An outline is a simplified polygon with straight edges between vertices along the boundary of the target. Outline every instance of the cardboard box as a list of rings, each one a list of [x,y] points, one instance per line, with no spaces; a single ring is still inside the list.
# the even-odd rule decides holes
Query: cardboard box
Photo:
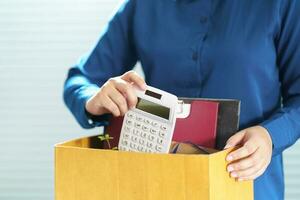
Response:
[[[253,181],[238,182],[231,178],[226,171],[226,164],[225,157],[230,150],[222,151],[208,155],[155,154],[148,154],[98,149],[102,147],[97,136],[94,136],[75,140],[56,145],[55,150],[55,199],[58,200],[241,200],[253,200]]]

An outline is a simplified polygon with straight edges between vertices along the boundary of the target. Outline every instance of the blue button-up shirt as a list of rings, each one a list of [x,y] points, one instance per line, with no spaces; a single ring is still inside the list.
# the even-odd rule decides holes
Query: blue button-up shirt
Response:
[[[67,105],[81,125],[86,128],[92,128],[96,124],[90,123],[84,109],[85,102],[111,77],[118,76],[131,69],[137,61],[141,62],[144,71],[147,84],[172,93],[180,97],[194,97],[239,99],[242,103],[240,125],[241,129],[255,125],[262,125],[269,131],[274,145],[272,160],[264,174],[255,180],[255,199],[259,200],[274,199],[284,199],[284,182],[282,160],[282,152],[298,140],[300,133],[300,1],[292,0],[127,0],[121,7],[108,24],[93,50],[69,71],[64,90],[64,99]]]

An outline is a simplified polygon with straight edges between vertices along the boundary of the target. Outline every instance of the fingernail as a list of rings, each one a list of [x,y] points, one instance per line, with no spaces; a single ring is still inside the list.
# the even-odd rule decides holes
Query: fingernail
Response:
[[[231,175],[231,177],[236,178],[237,176],[238,175],[234,172],[232,172]]]
[[[228,161],[232,161],[233,159],[234,158],[230,155],[228,156],[227,156],[226,160]]]
[[[227,171],[229,172],[231,172],[235,169],[231,166],[228,166]]]
[[[146,90],[147,89],[147,85],[145,84],[143,84],[142,87],[143,90]]]

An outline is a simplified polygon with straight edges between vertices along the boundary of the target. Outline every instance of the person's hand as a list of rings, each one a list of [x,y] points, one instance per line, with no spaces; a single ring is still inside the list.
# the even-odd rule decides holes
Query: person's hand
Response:
[[[229,172],[231,177],[239,181],[249,180],[253,180],[262,175],[268,166],[271,160],[272,154],[272,141],[270,136],[267,130],[260,126],[255,126],[243,130],[237,133],[230,138],[227,142],[225,149],[239,145],[242,146],[229,154],[225,159],[230,162],[227,167],[227,171]]]
[[[134,84],[142,90],[146,90],[146,84],[144,80],[137,73],[133,71],[129,71],[122,75],[122,76],[111,78],[100,88],[98,92],[87,101],[85,107],[88,112],[93,115],[101,115],[107,113],[111,113],[115,116],[122,116],[131,108],[135,107],[137,102],[137,97],[134,91]]]

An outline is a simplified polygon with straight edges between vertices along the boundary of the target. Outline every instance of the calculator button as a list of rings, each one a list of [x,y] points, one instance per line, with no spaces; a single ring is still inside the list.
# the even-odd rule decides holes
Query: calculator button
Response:
[[[155,149],[160,152],[162,151],[162,147],[160,145],[156,145],[156,148]]]
[[[163,138],[167,135],[166,134],[165,132],[161,132],[160,130],[159,135],[159,136]]]
[[[152,141],[155,139],[155,136],[151,135],[149,135],[148,138],[151,142]]]
[[[140,131],[135,129],[133,129],[132,132],[133,134],[138,136],[140,133]]]
[[[130,143],[130,148],[132,149],[136,149],[137,147],[138,146],[134,143]]]
[[[142,138],[146,138],[147,134],[148,133],[142,132],[140,133],[142,134],[140,134]]]
[[[128,119],[127,118],[126,123],[127,125],[131,126],[133,123],[133,121]]]
[[[136,143],[138,141],[138,137],[134,136],[132,136],[131,139],[131,141]]]
[[[149,132],[149,127],[143,125],[142,128],[142,130],[147,132],[148,130]]]
[[[130,112],[126,115],[130,118],[133,118],[134,116],[134,114]]]
[[[129,139],[130,135],[128,133],[124,133],[123,137],[124,135],[124,139]]]
[[[158,127],[158,123],[154,121],[150,124],[154,127]]]
[[[136,122],[135,124],[135,128],[136,128],[140,129],[142,125],[141,123]]]
[[[145,152],[147,153],[151,153],[154,152],[150,149],[145,149],[144,153]]]
[[[143,119],[141,116],[136,116],[136,120],[140,122],[144,120]]]
[[[124,126],[126,127],[124,128],[126,132],[130,132],[131,130],[132,129],[128,126]]]
[[[147,147],[149,148],[153,148],[153,143],[149,142],[147,142]]]
[[[158,144],[162,145],[164,141],[164,140],[160,138],[158,138],[157,141]]]
[[[167,129],[168,128],[164,125],[161,125],[161,130],[166,131]]]
[[[127,140],[123,140],[122,143],[123,145],[128,146],[129,142]]]
[[[138,146],[137,150],[141,152],[145,151],[144,150],[144,147],[140,146]]]
[[[140,138],[139,141],[140,144],[143,145],[145,144],[145,140],[144,140]]]
[[[157,134],[158,131],[154,129],[150,129],[150,133],[153,134]]]
[[[144,123],[148,125],[149,124],[152,122],[148,119],[146,119],[145,118]]]

